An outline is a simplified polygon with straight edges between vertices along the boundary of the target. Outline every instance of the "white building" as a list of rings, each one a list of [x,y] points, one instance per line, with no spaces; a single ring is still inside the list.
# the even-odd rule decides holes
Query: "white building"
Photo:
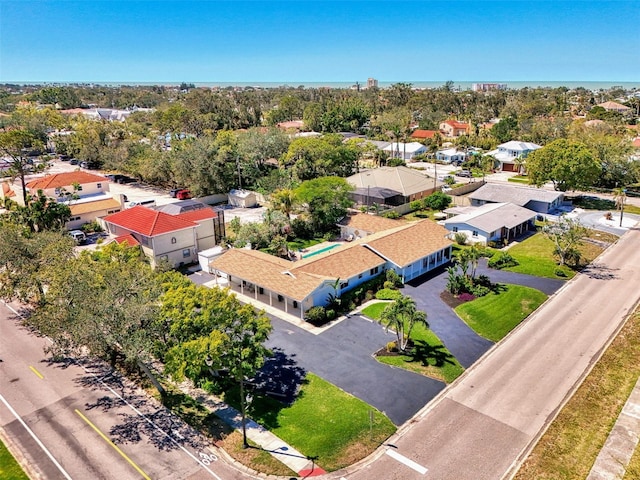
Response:
[[[410,161],[416,156],[427,152],[427,148],[422,144],[417,142],[403,143],[394,142],[383,148],[382,150],[388,152],[391,158],[400,158],[406,161]]]
[[[498,148],[487,153],[487,155],[493,156],[499,163],[499,170],[507,172],[520,172],[523,168],[524,160],[530,152],[542,148],[541,146],[531,142],[509,141],[498,146]]]

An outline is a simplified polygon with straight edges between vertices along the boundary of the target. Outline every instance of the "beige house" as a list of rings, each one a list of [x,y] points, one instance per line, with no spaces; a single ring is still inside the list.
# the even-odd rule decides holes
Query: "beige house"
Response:
[[[468,134],[469,130],[469,126],[467,123],[461,122],[454,120],[446,120],[448,121],[440,122],[439,129],[442,135],[446,137],[457,137]]]
[[[26,185],[29,195],[36,195],[38,191],[42,191],[46,196],[69,205],[71,212],[71,217],[65,227],[72,230],[116,212],[123,210],[124,205],[123,198],[119,195],[116,199],[110,194],[109,185],[109,180],[105,177],[82,171],[64,173],[49,175],[30,181]],[[21,194],[16,198],[21,200]]]
[[[141,206],[137,206],[108,216],[103,219],[107,231],[114,237],[121,237],[129,235],[139,243],[144,253],[151,261],[152,266],[156,266],[159,262],[166,261],[174,267],[197,262],[197,252],[214,246],[217,239],[216,225],[214,221],[217,217],[217,212],[209,208],[194,210],[174,215]]]
[[[289,261],[257,251],[242,249],[230,249],[210,262],[210,271],[217,276],[219,282],[244,295],[250,296],[267,305],[278,307],[288,313],[304,318],[304,313],[313,306],[324,306],[328,304],[330,295],[338,296],[379,275],[389,269],[395,270],[406,282],[450,262],[452,241],[447,238],[448,230],[429,220],[409,223],[401,222],[386,225],[387,228],[319,254],[296,261]]]

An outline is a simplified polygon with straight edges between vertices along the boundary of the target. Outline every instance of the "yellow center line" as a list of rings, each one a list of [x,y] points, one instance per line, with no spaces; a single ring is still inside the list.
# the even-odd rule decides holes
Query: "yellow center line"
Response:
[[[29,367],[40,379],[44,379],[44,377],[35,367],[31,366]]]
[[[147,480],[151,480],[151,478],[139,467],[116,445],[104,434],[85,416],[77,409],[75,409],[75,412],[95,431],[110,445],[137,471]]]

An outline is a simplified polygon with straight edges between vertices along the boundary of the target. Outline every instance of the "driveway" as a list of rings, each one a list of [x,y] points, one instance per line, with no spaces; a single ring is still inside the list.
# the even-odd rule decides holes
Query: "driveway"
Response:
[[[394,339],[395,335],[385,333],[383,327],[360,316],[352,316],[318,335],[314,335],[276,317],[270,317],[274,328],[267,343],[268,347],[284,355],[282,359],[288,369],[292,361],[298,367],[314,373],[383,412],[397,425],[401,425],[412,417],[444,388],[445,384],[430,378],[411,372],[379,363],[372,354]]]
[[[478,335],[464,322],[453,311],[439,296],[445,289],[448,273],[443,269],[412,281],[405,285],[403,293],[413,298],[419,308],[427,313],[430,327],[438,336],[450,351],[465,368],[469,367],[483,355],[494,343]],[[565,282],[561,280],[551,279],[487,268],[487,259],[481,259],[476,273],[486,275],[494,282],[522,285],[538,289],[548,295],[555,293]]]

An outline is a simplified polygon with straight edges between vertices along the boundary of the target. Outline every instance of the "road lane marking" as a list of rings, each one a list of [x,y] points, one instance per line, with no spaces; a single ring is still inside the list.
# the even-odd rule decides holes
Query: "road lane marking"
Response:
[[[116,445],[97,427],[85,416],[77,409],[75,409],[75,412],[95,431],[111,446],[137,471],[147,480],[151,480],[151,478],[134,462]]]
[[[44,379],[44,377],[35,367],[31,366],[28,367],[41,379]]]
[[[173,437],[163,430],[124,398],[114,390],[99,377],[89,370],[83,365],[75,360],[74,363],[84,370],[88,374],[95,378],[117,398],[123,402],[150,425],[155,429],[161,433],[180,449],[190,457],[217,480],[223,480],[198,458],[177,441]]]
[[[388,449],[384,452],[389,456],[409,467],[416,471],[422,475],[424,475],[427,473],[428,469],[422,466],[406,457],[391,449]]]
[[[51,453],[44,445],[40,440],[11,406],[0,393],[0,399],[5,405],[13,415],[21,424],[29,434],[36,442],[62,474],[67,480],[72,480],[71,476],[67,473],[57,460],[55,459]]]
[[[95,378],[117,398],[123,402],[138,415],[156,430],[163,434],[166,437],[181,450],[197,463],[213,477],[217,480],[223,480],[214,472],[197,457],[188,450],[182,445],[176,441],[174,437],[170,435],[147,417],[135,407],[103,381],[102,378],[96,375],[75,359],[73,359],[73,362],[87,373]],[[15,314],[24,319],[22,315],[3,300],[0,301],[3,304]],[[54,343],[50,338],[45,336],[45,338],[52,344]]]

